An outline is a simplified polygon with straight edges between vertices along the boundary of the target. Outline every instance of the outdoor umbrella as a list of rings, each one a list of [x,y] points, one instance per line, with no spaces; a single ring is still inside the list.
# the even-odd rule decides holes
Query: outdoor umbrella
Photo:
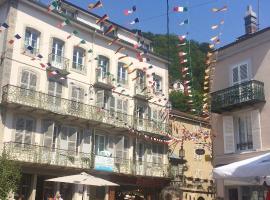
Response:
[[[60,177],[46,180],[46,181],[55,182],[69,183],[76,184],[84,185],[95,186],[119,186],[118,184],[108,181],[104,179],[93,176],[88,174],[84,172],[80,173],[82,174],[68,176]]]
[[[224,179],[245,178],[250,178],[263,177],[270,176],[270,153],[267,153],[262,155],[244,160],[232,163],[224,166],[218,167],[213,170],[213,174],[214,178],[219,179]]]

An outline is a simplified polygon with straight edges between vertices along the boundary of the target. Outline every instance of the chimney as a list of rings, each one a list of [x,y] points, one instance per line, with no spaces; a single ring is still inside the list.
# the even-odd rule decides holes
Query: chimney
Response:
[[[247,8],[246,14],[244,19],[245,21],[245,29],[246,35],[255,33],[257,30],[257,17],[256,13],[252,10],[252,6],[250,4]]]

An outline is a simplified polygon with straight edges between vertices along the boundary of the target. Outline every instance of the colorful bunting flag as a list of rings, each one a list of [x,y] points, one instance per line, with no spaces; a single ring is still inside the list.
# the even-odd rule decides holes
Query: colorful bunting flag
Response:
[[[189,23],[188,19],[185,20],[179,24],[181,26],[185,25]]]
[[[74,35],[78,35],[80,33],[76,30],[72,30],[74,31],[66,38],[69,39]]]
[[[96,3],[92,3],[88,5],[88,7],[90,10],[93,9],[102,7],[103,5],[101,1],[97,1]]]
[[[58,28],[63,28],[65,26],[70,24],[71,23],[69,19],[65,19],[63,22],[57,25]]]
[[[130,21],[130,25],[132,25],[136,23],[139,23],[139,18],[135,18],[131,23]]]
[[[125,47],[121,46],[116,50],[115,54],[119,53],[120,51],[125,49]]]
[[[112,41],[107,44],[110,46],[115,43],[115,42],[120,40],[118,37],[116,38]]]
[[[184,12],[188,11],[188,8],[187,7],[175,6],[173,9],[174,12]]]
[[[128,10],[129,9],[124,10],[124,13],[126,16],[131,14],[135,12],[137,8],[135,7],[137,6],[133,6],[132,9]]]
[[[115,30],[115,26],[114,25],[110,25],[106,31],[105,30],[104,35],[106,35],[110,33]]]
[[[109,17],[106,13],[104,16],[97,20],[96,19],[96,24],[102,23],[103,22],[109,19]]]
[[[127,53],[126,55],[119,57],[118,60],[121,60],[129,56]]]

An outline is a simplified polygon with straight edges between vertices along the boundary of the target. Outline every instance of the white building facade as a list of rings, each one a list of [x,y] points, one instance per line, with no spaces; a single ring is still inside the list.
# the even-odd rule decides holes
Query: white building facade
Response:
[[[108,21],[97,25],[95,21],[99,18],[85,10],[64,1],[59,9],[49,12],[47,7],[36,1],[18,0],[0,0],[0,15],[1,31],[0,36],[1,70],[1,120],[0,147],[22,166],[23,176],[22,182],[17,193],[24,195],[26,199],[46,199],[60,190],[65,199],[92,199],[117,199],[119,195],[134,190],[140,190],[145,197],[151,199],[157,199],[157,193],[168,180],[167,165],[167,152],[166,135],[169,131],[166,114],[168,97],[168,74],[167,61],[152,52],[151,43],[148,39],[138,36],[126,29]],[[78,173],[85,171],[118,183],[122,186],[117,189],[113,188],[89,188],[83,192],[81,186],[44,182],[48,178]],[[111,24],[118,28],[106,35],[104,33]],[[138,59],[138,53],[146,51],[142,63]],[[140,49],[133,48],[139,40],[144,41]],[[71,22],[62,27],[61,23],[67,19]],[[121,47],[121,51],[116,52]]]

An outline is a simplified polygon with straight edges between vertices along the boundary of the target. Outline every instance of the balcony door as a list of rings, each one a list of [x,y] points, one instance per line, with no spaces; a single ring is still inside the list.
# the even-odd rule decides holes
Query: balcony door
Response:
[[[107,76],[108,78],[109,72],[109,59],[107,57],[103,56],[99,56],[98,63],[98,81],[104,82],[106,80],[104,80]]]
[[[83,110],[83,106],[82,102],[84,101],[84,89],[80,87],[76,86],[72,86],[72,90],[71,97],[72,101],[71,105],[71,109],[75,111],[81,111]]]
[[[63,59],[64,53],[64,42],[58,39],[54,38],[53,38],[52,55],[52,61],[53,66],[57,67],[61,69],[62,69],[63,65],[64,57]]]
[[[36,74],[30,71],[24,70],[23,72],[22,70],[21,81],[21,95],[25,97],[25,96],[29,97],[29,96],[31,97],[24,100],[26,100],[33,101],[35,96],[37,83],[37,78]]]
[[[54,108],[58,109],[61,105],[62,89],[62,84],[58,82],[54,81],[49,81],[48,89],[48,93],[49,95],[48,101],[50,104],[50,105],[54,106]]]
[[[15,146],[20,146],[27,147],[27,145],[31,145],[33,140],[33,133],[35,126],[35,122],[33,119],[26,117],[19,117],[16,119],[15,132],[15,139],[14,137]]]
[[[65,152],[69,155],[75,154],[76,150],[77,132],[77,128],[69,126],[63,126],[61,129],[60,145],[60,149],[69,151],[67,152]]]
[[[145,72],[141,70],[137,70],[137,74],[136,78],[137,76],[137,80],[136,84],[137,82],[137,86],[138,92],[136,93],[141,93],[144,89],[146,86],[146,79]]]
[[[137,126],[143,127],[143,126],[147,125],[148,117],[151,116],[151,109],[146,105],[140,103],[139,102],[136,106],[135,114],[137,123]]]

